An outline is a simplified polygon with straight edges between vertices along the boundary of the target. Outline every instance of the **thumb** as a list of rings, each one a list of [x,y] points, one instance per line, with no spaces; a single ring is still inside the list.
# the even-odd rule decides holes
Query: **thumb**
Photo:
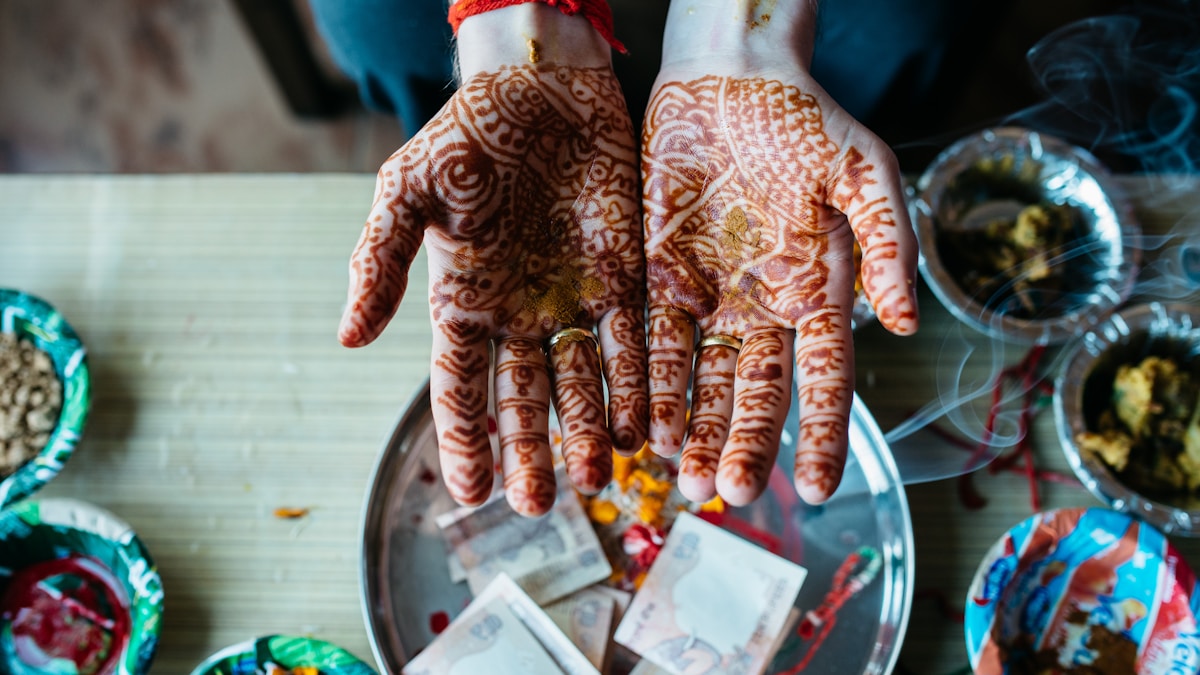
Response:
[[[416,205],[425,193],[421,188],[410,183],[411,178],[425,174],[406,165],[403,161],[408,156],[403,149],[382,166],[378,176],[374,204],[350,260],[348,299],[338,330],[339,341],[346,347],[363,347],[378,337],[395,313],[407,287],[409,268],[422,242],[425,219]]]
[[[902,190],[899,170],[895,155],[880,139],[868,134],[864,152],[852,145],[845,150],[830,192],[829,202],[845,215],[862,250],[861,269],[863,288],[882,325],[894,334],[907,335],[916,331],[918,322],[918,312],[915,281],[917,261],[917,242],[910,223]]]

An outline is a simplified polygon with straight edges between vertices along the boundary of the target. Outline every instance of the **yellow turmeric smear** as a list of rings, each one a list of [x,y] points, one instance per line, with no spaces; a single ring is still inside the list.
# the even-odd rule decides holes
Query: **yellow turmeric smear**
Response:
[[[593,277],[585,277],[577,269],[567,268],[560,279],[541,292],[532,291],[527,294],[524,301],[524,309],[536,315],[548,315],[560,324],[569,325],[576,323],[577,317],[583,310],[583,300],[594,299],[602,296],[606,288],[602,281]]]
[[[719,240],[720,247],[728,254],[741,255],[741,249],[748,246],[757,250],[761,238],[759,234],[752,230],[749,219],[745,211],[740,207],[734,207],[726,217]]]
[[[535,39],[531,38],[527,40],[527,44],[529,51],[528,58],[530,63],[535,64],[541,60],[540,51],[540,46]]]

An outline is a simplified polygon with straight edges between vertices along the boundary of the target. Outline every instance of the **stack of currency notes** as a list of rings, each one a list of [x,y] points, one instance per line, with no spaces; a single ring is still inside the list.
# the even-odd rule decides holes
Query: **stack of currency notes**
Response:
[[[435,640],[403,669],[404,675],[468,673],[594,675],[632,672],[637,675],[689,675],[693,673],[761,675],[799,617],[795,604],[806,570],[688,512],[680,513],[636,595],[608,586],[613,571],[578,496],[560,470],[558,495],[553,511],[539,518],[526,518],[513,511],[501,495],[479,507],[455,509],[436,518],[446,543],[451,577],[468,584],[475,599]]]

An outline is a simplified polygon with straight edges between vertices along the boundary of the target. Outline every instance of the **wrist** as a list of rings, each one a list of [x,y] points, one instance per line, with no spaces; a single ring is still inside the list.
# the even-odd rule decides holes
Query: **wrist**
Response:
[[[797,65],[807,71],[811,62],[816,24],[817,0],[676,0],[671,2],[663,40],[663,67],[702,63],[710,71],[714,68],[723,72],[710,72],[719,75],[735,75]]]
[[[492,71],[501,66],[540,63],[565,64],[581,68],[611,66],[611,48],[605,39],[584,16],[566,14],[542,2],[526,2],[468,16],[461,22],[457,34],[460,77],[464,80],[479,72]]]

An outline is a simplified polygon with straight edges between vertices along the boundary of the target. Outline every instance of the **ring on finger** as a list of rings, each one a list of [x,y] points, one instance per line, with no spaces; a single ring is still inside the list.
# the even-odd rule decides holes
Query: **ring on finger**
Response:
[[[705,347],[717,345],[731,348],[736,352],[740,352],[744,342],[740,339],[732,336],[718,334],[705,337],[700,340],[697,346],[697,351],[704,349]]]
[[[567,344],[584,341],[589,341],[594,349],[598,349],[598,341],[595,335],[592,331],[585,329],[573,327],[567,327],[556,332],[548,338],[546,350],[549,354],[558,344],[563,343]]]

